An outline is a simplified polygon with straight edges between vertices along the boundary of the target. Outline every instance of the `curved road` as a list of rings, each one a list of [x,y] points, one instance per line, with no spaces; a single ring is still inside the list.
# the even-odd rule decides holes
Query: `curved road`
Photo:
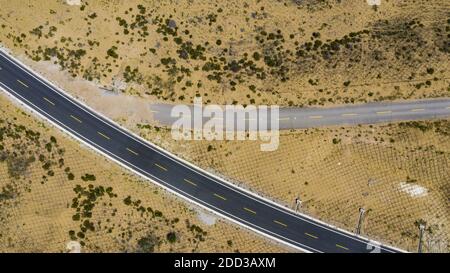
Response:
[[[281,206],[243,190],[197,168],[131,134],[112,122],[92,111],[29,70],[0,50],[0,88],[4,91],[47,120],[85,144],[132,171],[158,184],[184,198],[248,228],[301,250],[309,252],[398,252],[401,251],[387,246],[376,247],[376,243],[370,242],[366,239],[334,228],[326,224],[305,216],[297,214]]]

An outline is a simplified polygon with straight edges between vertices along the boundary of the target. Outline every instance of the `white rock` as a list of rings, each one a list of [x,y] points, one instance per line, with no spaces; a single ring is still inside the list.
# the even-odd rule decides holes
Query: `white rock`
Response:
[[[69,253],[81,253],[81,246],[79,242],[75,241],[70,241],[68,244],[67,242],[66,249],[69,250]]]
[[[66,0],[66,2],[65,0],[66,4],[73,6],[74,5],[78,6],[81,5],[81,0]]]
[[[378,6],[381,5],[381,0],[366,0],[368,4],[369,5],[374,6],[374,5]]]
[[[412,197],[423,197],[428,195],[428,191],[427,188],[423,187],[413,183],[400,182],[400,183],[399,187],[400,191],[404,192],[408,194]]]

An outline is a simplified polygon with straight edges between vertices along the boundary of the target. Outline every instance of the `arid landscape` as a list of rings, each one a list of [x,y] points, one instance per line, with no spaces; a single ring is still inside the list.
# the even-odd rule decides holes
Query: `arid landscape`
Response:
[[[450,26],[448,1],[437,0],[403,1],[384,1],[378,6],[370,6],[364,1],[311,0],[305,1],[140,1],[79,1],[81,5],[69,5],[61,1],[19,1],[1,1],[0,26],[0,43],[35,61],[56,65],[71,77],[85,79],[114,92],[119,92],[153,101],[190,103],[195,96],[203,96],[206,103],[274,104],[296,106],[346,104],[391,100],[450,96],[448,59]]]
[[[93,153],[79,143],[12,104],[3,94],[0,98],[0,252],[69,252],[74,244],[83,252],[284,252],[293,250],[267,240],[248,231],[226,222],[214,215],[199,208],[184,202],[154,185],[122,169],[99,155]]]
[[[434,252],[449,251],[449,201],[448,197],[450,184],[450,120],[439,120],[429,122],[405,122],[393,124],[314,129],[283,132],[280,136],[280,148],[274,152],[260,152],[259,142],[240,141],[192,142],[181,143],[170,140],[170,131],[153,127],[140,126],[144,137],[169,150],[176,151],[183,157],[208,170],[231,179],[237,184],[255,191],[289,207],[293,207],[295,198],[299,196],[303,203],[302,211],[320,219],[351,231],[355,230],[359,214],[358,210],[361,206],[368,211],[363,227],[363,234],[387,243],[415,252],[418,242],[418,230],[417,223],[424,221],[428,223],[427,239],[429,250]]]
[[[330,106],[429,98],[450,97],[450,2],[442,0],[393,1],[383,0],[379,6],[369,6],[366,1],[314,0],[196,1],[85,1],[10,1],[0,0],[0,44],[19,59],[78,99],[144,138],[193,163],[240,186],[289,207],[297,197],[303,201],[301,212],[351,232],[356,228],[360,208],[367,209],[361,235],[413,252],[417,250],[420,223],[425,223],[424,252],[450,252],[450,119],[281,131],[279,149],[274,152],[260,152],[258,141],[174,141],[170,136],[170,130],[154,121],[149,103],[192,103],[194,97],[202,97],[205,104],[228,104],[332,107]],[[273,242],[210,214],[133,175],[26,112],[5,96],[0,96],[0,251],[65,252],[69,241],[79,241],[83,252],[285,252],[294,250]]]

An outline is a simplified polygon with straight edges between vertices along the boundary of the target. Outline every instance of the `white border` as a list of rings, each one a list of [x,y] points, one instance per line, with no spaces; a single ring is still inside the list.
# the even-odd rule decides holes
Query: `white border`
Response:
[[[269,206],[279,211],[290,215],[314,225],[364,243],[379,245],[384,250],[389,251],[389,249],[385,249],[381,243],[359,235],[350,232],[316,219],[302,213],[298,213],[267,198],[258,195],[244,188],[242,188],[212,173],[207,172],[187,161],[177,156],[142,138],[134,133],[123,128],[107,117],[95,111],[87,105],[75,98],[44,78],[43,76],[29,68],[29,67],[10,55],[5,49],[0,46],[0,52],[4,53],[6,57],[12,59],[24,67],[16,66],[26,73],[62,96],[68,98],[69,101],[78,107],[80,105],[86,109],[79,108],[102,122],[121,133],[130,136],[140,143],[168,158],[176,162],[181,163],[198,174],[210,179],[213,182],[220,183],[224,186],[241,194],[254,200]],[[17,98],[9,94],[11,96],[22,105],[34,112],[55,126],[61,129],[67,134],[73,137],[84,144],[136,174],[155,183],[180,197],[231,221],[277,241],[306,252],[311,252],[309,251],[255,229],[245,224],[245,220],[239,219],[244,222],[237,221],[218,212],[206,207],[194,200],[190,199],[171,189],[134,170],[88,143],[89,140],[82,141],[79,137],[75,136],[76,132],[70,133],[66,129],[52,121],[21,101]],[[401,252],[405,252],[404,250],[390,246],[388,248]],[[154,178],[160,180],[147,172],[140,170]],[[7,93],[10,93],[2,88],[1,89]],[[45,111],[35,106],[38,110]],[[20,97],[17,93],[10,89],[14,93]],[[31,71],[36,75],[30,74]],[[14,64],[11,60],[7,60],[9,61]],[[267,233],[274,233],[269,231]]]

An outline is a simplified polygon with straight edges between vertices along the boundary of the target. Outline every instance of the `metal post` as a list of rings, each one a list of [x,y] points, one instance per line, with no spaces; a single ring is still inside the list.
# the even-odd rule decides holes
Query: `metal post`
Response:
[[[423,235],[425,228],[425,224],[421,223],[419,226],[419,240],[418,253],[422,253],[422,245]]]
[[[359,217],[358,224],[356,230],[356,234],[358,234],[359,235],[361,231],[362,222],[364,217],[365,211],[365,209],[363,208],[359,208],[359,214],[360,212]]]
[[[295,200],[295,204],[294,202],[295,208],[295,212],[299,212],[298,211],[301,206],[302,202],[299,197],[296,197]]]

